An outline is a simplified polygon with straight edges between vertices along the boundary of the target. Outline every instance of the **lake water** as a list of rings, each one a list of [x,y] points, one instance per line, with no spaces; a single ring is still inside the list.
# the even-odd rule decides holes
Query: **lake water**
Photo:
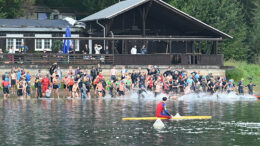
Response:
[[[222,94],[211,96],[201,94],[199,95],[190,95],[181,97],[177,100],[170,99],[167,103],[167,108],[173,115],[177,112],[181,115],[185,116],[194,115],[208,115],[212,116],[212,120],[188,120],[174,121],[164,120],[165,128],[161,130],[157,130],[153,128],[154,121],[122,121],[121,118],[126,117],[145,117],[154,116],[157,104],[162,98],[154,98],[152,94],[145,95],[145,98],[138,98],[136,94],[132,94],[130,97],[122,98],[112,98],[106,97],[102,99],[88,99],[84,100],[56,99],[41,100],[33,99],[27,99],[19,100],[15,98],[4,100],[0,99],[0,145],[111,145],[115,146],[130,145],[212,145],[258,145],[260,142],[260,102],[252,97],[239,97],[232,94],[228,95]]]

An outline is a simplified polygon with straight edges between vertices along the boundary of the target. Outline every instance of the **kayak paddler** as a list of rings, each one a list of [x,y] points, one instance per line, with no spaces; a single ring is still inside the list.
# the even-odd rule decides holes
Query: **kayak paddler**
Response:
[[[172,118],[172,114],[171,116],[168,111],[166,109],[166,105],[167,97],[163,97],[162,99],[162,103],[161,101],[157,106],[156,111],[156,116],[159,117],[171,119]]]

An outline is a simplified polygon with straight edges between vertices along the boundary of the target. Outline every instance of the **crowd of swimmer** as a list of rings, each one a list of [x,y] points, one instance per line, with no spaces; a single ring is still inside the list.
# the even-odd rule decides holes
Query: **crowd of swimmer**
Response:
[[[249,94],[253,94],[253,82],[246,86],[244,86],[244,83],[243,79],[235,86],[234,80],[226,81],[225,77],[215,76],[211,73],[207,75],[202,75],[200,71],[196,72],[188,73],[184,68],[179,70],[174,70],[170,67],[162,74],[157,66],[148,66],[146,71],[142,71],[142,68],[129,72],[124,66],[119,70],[114,66],[110,72],[110,78],[106,80],[102,74],[102,69],[100,64],[89,69],[82,70],[79,66],[75,70],[70,66],[68,70],[63,73],[59,66],[55,63],[50,68],[48,73],[42,73],[40,69],[35,75],[35,79],[32,83],[32,75],[23,68],[13,68],[10,73],[7,72],[2,76],[3,82],[2,81],[4,97],[5,98],[10,96],[9,89],[11,90],[11,94],[17,94],[18,97],[30,97],[32,92],[31,84],[34,83],[35,91],[35,97],[39,98],[46,97],[46,98],[55,97],[60,98],[59,91],[62,89],[63,98],[67,97],[74,98],[91,98],[92,96],[99,97],[104,97],[107,93],[112,97],[119,97],[124,96],[132,92],[137,92],[139,96],[143,96],[148,91],[153,92],[155,97],[162,93],[166,94],[169,98],[178,95],[204,92],[206,93],[213,94],[216,92],[234,92],[237,88],[240,94],[244,94],[244,87],[248,88]]]

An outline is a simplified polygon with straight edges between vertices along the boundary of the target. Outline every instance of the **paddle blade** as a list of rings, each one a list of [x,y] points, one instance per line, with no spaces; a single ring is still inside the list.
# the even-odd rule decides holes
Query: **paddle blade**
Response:
[[[160,120],[162,119],[157,119],[153,125],[154,128],[159,130],[165,128],[165,127],[164,123]]]

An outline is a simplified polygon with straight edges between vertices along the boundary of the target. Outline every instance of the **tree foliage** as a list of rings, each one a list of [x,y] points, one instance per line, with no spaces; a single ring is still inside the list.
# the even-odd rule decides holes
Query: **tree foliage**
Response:
[[[118,2],[118,0],[54,0],[36,0],[36,4],[42,4],[46,5],[50,7],[70,7],[75,10],[82,12],[84,12],[93,13],[102,9],[113,4]]]
[[[26,0],[0,0],[0,10],[1,8],[0,17],[3,18],[15,18],[22,15],[22,7],[21,7],[24,2],[26,2]]]
[[[256,60],[259,59],[260,49],[260,1],[259,1],[255,3],[254,15],[252,19],[252,28],[250,32],[249,33],[249,46],[250,50],[248,52],[248,61],[254,63],[258,63],[256,62],[260,60]]]
[[[242,8],[239,2],[235,0],[173,0],[169,3],[185,12],[218,29],[232,36],[234,39],[227,40],[224,44],[224,53],[226,58],[231,58],[236,59],[243,60],[247,58],[248,47],[246,43],[244,43],[246,39],[247,33],[247,26],[245,22],[244,14],[242,12]]]

